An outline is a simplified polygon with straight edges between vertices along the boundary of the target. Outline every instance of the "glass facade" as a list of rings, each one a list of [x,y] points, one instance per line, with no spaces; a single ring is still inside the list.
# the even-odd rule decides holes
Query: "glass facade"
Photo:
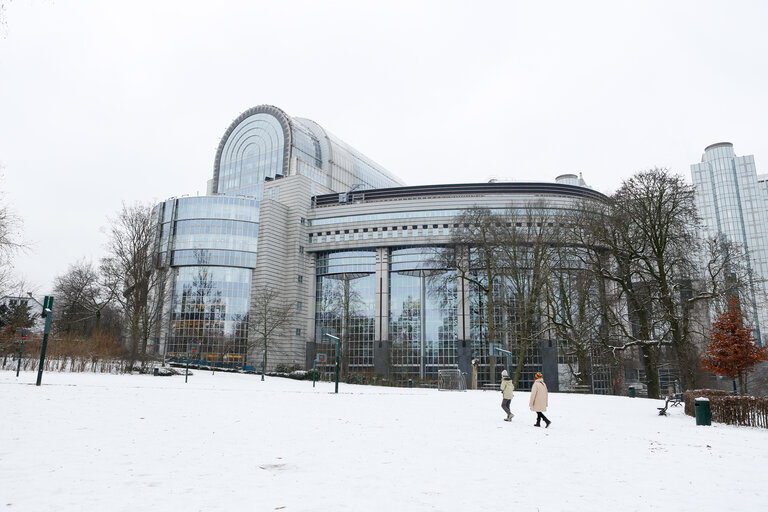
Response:
[[[239,268],[198,266],[178,267],[173,270],[173,290],[170,297],[170,324],[166,349],[168,357],[181,360],[187,358],[187,351],[195,350],[195,355],[190,354],[191,359],[198,359],[210,364],[239,367],[249,363],[247,359],[247,331],[251,277],[251,270]]]
[[[252,270],[256,264],[258,229],[258,202],[249,198],[218,196],[204,196],[172,199],[156,206],[156,217],[160,225],[157,252],[161,266],[168,268],[169,281],[166,308],[167,321],[163,326],[166,354],[170,359],[185,360],[189,349],[191,358],[211,365],[229,367],[241,367],[248,362],[248,317]]]
[[[315,340],[320,347],[319,352],[325,352],[330,356],[326,364],[334,365],[335,347],[323,334],[328,334],[338,337],[342,340],[342,362],[345,372],[360,373],[369,373],[373,371],[373,346],[375,334],[375,275],[376,253],[374,249],[365,251],[345,251],[321,254],[316,257]]]
[[[400,180],[353,148],[327,132],[315,122],[308,119],[290,117],[279,109],[269,106],[260,106],[247,111],[229,128],[220,145],[214,173],[215,191],[219,194],[250,196],[259,199],[263,198],[265,180],[296,173],[306,175],[314,182],[335,191],[344,192],[356,186],[363,189],[391,187],[404,184]]]
[[[259,365],[262,356],[253,342],[249,353],[248,324],[252,290],[278,282],[283,296],[297,311],[291,325],[273,341],[270,365],[307,366],[311,348],[326,355],[326,370],[334,365],[335,347],[324,334],[342,338],[342,369],[347,375],[379,373],[383,366],[395,382],[413,378],[435,383],[439,369],[465,368],[470,356],[480,359],[480,382],[493,382],[483,316],[484,294],[458,278],[455,268],[435,268],[439,246],[454,232],[453,219],[472,206],[488,200],[496,214],[521,217],[528,212],[525,206],[549,192],[524,189],[518,192],[467,189],[446,200],[437,188],[422,195],[365,202],[365,193],[342,206],[319,204],[311,199],[317,189],[323,195],[403,186],[402,181],[309,119],[291,117],[275,107],[263,105],[245,111],[230,126],[219,144],[209,196],[175,198],[156,206],[159,237],[156,250],[158,262],[169,274],[161,336],[168,356],[183,358],[191,348],[202,362],[232,366]],[[561,185],[551,195],[547,214],[561,218],[572,213],[578,193],[563,194]],[[539,345],[530,347],[521,386],[527,387],[543,361]],[[509,311],[496,311],[497,325],[514,323]],[[500,297],[509,291],[502,281],[493,288]],[[379,223],[393,220],[389,225],[343,226],[352,223]],[[506,341],[511,334],[500,328],[498,338]]]
[[[220,196],[205,196],[171,199],[157,206],[157,217],[160,221],[158,249],[162,260],[173,266],[186,265],[214,265],[254,267],[258,236],[258,202],[247,198]]]
[[[240,122],[229,135],[220,154],[217,191],[222,194],[236,194],[257,197],[259,185],[263,185],[264,179],[283,173],[285,140],[282,125],[276,117],[267,113],[257,113]]]
[[[435,259],[436,248],[424,247],[393,249],[390,254],[389,307],[389,329],[391,345],[391,373],[397,381],[412,377],[436,381],[438,369],[457,368],[456,349],[458,317],[457,306],[457,283],[455,270],[435,269],[430,262]]]
[[[753,323],[758,336],[768,323],[768,312],[765,307],[766,292],[765,283],[768,278],[768,197],[765,187],[759,182],[753,155],[736,156],[731,143],[718,143],[707,147],[700,163],[691,165],[692,179],[696,189],[696,205],[704,225],[706,237],[724,236],[744,249],[748,270],[752,275],[749,302],[753,304],[752,314],[748,316]]]

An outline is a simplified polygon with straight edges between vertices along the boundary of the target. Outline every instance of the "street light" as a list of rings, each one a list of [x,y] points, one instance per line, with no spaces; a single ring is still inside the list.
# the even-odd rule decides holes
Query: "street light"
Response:
[[[500,348],[500,344],[494,343],[489,344],[490,351],[490,355],[494,355],[497,353],[507,356],[507,363],[508,371],[511,375],[512,369],[511,367],[512,355],[511,351],[504,350]]]
[[[317,363],[320,362],[325,363],[326,361],[326,355],[323,353],[319,353],[321,354],[317,354],[313,362],[313,370],[312,368],[313,376],[313,389],[315,386],[317,374]]]
[[[341,342],[339,338],[330,334],[324,333],[323,336],[326,336],[332,339],[332,340],[336,345],[335,370],[335,393],[338,393],[339,378],[340,368],[340,361],[339,363],[340,355],[340,346]]]

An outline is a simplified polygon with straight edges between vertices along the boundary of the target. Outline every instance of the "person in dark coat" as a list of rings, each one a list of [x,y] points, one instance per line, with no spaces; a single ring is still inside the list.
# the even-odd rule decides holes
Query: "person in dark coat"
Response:
[[[508,414],[504,421],[509,421],[515,416],[510,410],[510,404],[513,397],[514,386],[509,377],[507,370],[503,370],[501,375],[502,379],[500,386],[500,389],[503,395],[501,406],[503,410]]]
[[[536,372],[536,379],[531,389],[529,404],[530,410],[537,413],[537,419],[534,426],[539,427],[542,419],[546,422],[546,428],[550,427],[551,421],[543,414],[546,410],[548,405],[548,390],[541,372]]]

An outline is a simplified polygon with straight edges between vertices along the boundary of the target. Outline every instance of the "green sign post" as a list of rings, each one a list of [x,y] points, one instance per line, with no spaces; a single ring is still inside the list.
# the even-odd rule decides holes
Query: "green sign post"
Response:
[[[46,319],[45,323],[43,340],[41,349],[41,353],[36,384],[37,386],[41,385],[48,339],[51,325],[52,314],[52,310],[54,298],[53,296],[45,296],[43,305],[42,316]]]
[[[16,377],[18,378],[20,371],[21,359],[22,361],[24,343],[27,338],[27,329],[23,328],[22,327],[20,335],[20,345],[19,360],[18,358]]]

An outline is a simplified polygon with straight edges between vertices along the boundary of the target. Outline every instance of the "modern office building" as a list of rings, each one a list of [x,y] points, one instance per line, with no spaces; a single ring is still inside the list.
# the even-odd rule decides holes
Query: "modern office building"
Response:
[[[308,256],[296,257],[301,248],[302,224],[307,216],[312,195],[349,190],[402,185],[400,180],[308,119],[291,118],[275,106],[260,106],[248,110],[234,120],[222,138],[215,157],[213,177],[208,183],[208,196],[171,198],[156,207],[155,212],[159,226],[158,263],[170,271],[158,344],[166,354],[182,354],[193,345],[206,357],[219,362],[244,363],[248,360],[248,318],[252,289],[269,283],[294,296],[296,303],[305,306],[299,316],[310,314],[310,301],[304,298],[311,283],[284,282],[289,270],[293,276],[306,272]],[[303,360],[304,340],[310,331],[296,327],[293,339],[283,340],[286,361]],[[267,275],[254,280],[258,260],[264,262],[258,269]],[[277,182],[284,177],[295,178]]]
[[[486,183],[409,186],[311,120],[291,117],[273,106],[258,106],[243,113],[227,129],[218,148],[207,196],[172,198],[155,207],[160,234],[157,251],[159,264],[170,273],[158,345],[165,354],[183,354],[191,344],[199,348],[202,358],[260,368],[263,350],[249,324],[256,298],[264,288],[279,290],[282,298],[296,309],[291,323],[270,345],[268,370],[278,365],[311,367],[318,353],[326,353],[331,364],[333,348],[326,333],[342,338],[345,364],[351,374],[384,375],[400,380],[435,380],[439,369],[457,368],[472,374],[472,360],[479,361],[480,382],[490,382],[488,342],[484,337],[477,290],[458,277],[454,268],[434,268],[434,256],[463,228],[454,219],[467,209],[480,205],[507,215],[510,222],[522,222],[530,208],[545,208],[552,222],[570,214],[583,201],[604,201],[605,196],[586,187],[582,178],[569,174],[560,176],[555,183]],[[533,373],[543,367],[552,377],[560,371],[556,339],[536,339],[529,352],[521,384],[524,389],[532,383]],[[607,375],[600,387],[609,388]],[[547,381],[556,389],[556,377]]]
[[[768,311],[766,307],[766,281],[768,277],[768,181],[766,176],[758,176],[753,155],[736,156],[732,144],[727,141],[706,146],[700,163],[691,165],[692,179],[696,192],[696,204],[704,225],[704,235],[708,237],[721,236],[743,248],[747,269],[750,275],[747,302],[750,306],[745,313],[752,323],[757,339],[768,324]]]

